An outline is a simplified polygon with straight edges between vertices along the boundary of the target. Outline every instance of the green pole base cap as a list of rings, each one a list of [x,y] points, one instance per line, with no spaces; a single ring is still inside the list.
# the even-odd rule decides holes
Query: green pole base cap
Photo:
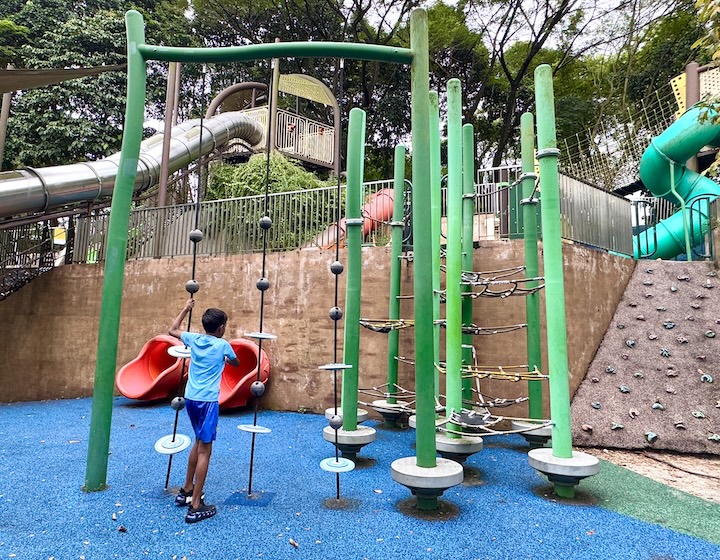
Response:
[[[520,434],[529,444],[530,449],[535,449],[547,446],[551,440],[552,432],[552,425],[543,425],[547,422],[539,419],[538,422],[518,420],[511,421],[511,429],[517,431],[523,430]],[[535,425],[540,425],[535,429],[530,429]]]
[[[574,498],[574,487],[583,479],[598,473],[600,466],[597,458],[587,453],[572,451],[572,457],[567,458],[555,457],[551,448],[539,448],[528,451],[529,464],[547,477],[550,482],[554,484],[555,493],[560,497]]]
[[[554,486],[554,492],[558,497],[562,498],[571,499],[575,497],[575,489],[574,485],[564,485],[557,482]]]
[[[435,467],[418,467],[416,457],[405,457],[394,461],[391,465],[391,475],[393,480],[405,486],[411,490],[412,494],[416,496],[418,509],[425,510],[431,510],[438,509],[437,498],[442,495],[444,491],[463,482],[464,470],[461,464],[445,458],[437,458]]]
[[[359,451],[366,445],[373,442],[376,436],[376,429],[365,426],[358,426],[356,430],[345,430],[342,428],[336,430],[330,426],[326,426],[323,430],[323,439],[331,443],[335,444],[345,458],[354,459]]]

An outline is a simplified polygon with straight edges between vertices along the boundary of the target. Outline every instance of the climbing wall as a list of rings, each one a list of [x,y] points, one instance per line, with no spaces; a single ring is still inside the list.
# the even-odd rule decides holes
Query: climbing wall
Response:
[[[681,452],[720,454],[720,278],[710,262],[640,261],[637,266],[598,351],[572,401],[573,442],[580,446],[632,449],[654,448]]]

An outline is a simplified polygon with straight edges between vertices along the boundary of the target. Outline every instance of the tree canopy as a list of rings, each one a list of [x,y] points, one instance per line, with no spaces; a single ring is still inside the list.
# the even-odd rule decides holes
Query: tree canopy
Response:
[[[701,20],[690,0],[461,0],[451,5],[438,1],[428,5],[431,87],[443,93],[448,78],[459,77],[463,85],[463,119],[475,125],[479,163],[500,163],[517,157],[519,116],[534,107],[533,70],[546,62],[554,69],[559,137],[595,127],[610,115],[621,114],[631,104],[662,88],[692,60],[710,60],[697,43],[704,33],[703,20],[719,25],[717,0],[700,0]],[[414,7],[427,4],[418,0],[154,0],[89,0],[78,5],[67,0],[7,0],[0,8],[0,61],[28,68],[87,66],[125,61],[124,11],[136,7],[145,15],[148,41],[156,44],[202,46],[242,45],[276,41],[350,41],[409,47],[408,15]],[[122,73],[107,74],[15,94],[4,166],[51,165],[101,157],[119,149],[125,94],[125,79]],[[402,65],[347,60],[342,77],[337,60],[293,58],[281,61],[282,72],[305,72],[321,80],[339,94],[344,120],[352,106],[367,109],[368,150],[372,176],[390,172],[393,146],[409,137],[409,70]],[[213,94],[237,81],[270,81],[270,61],[255,64],[187,65],[183,70],[182,116],[197,116]],[[167,65],[155,64],[150,68],[148,117],[161,115]]]

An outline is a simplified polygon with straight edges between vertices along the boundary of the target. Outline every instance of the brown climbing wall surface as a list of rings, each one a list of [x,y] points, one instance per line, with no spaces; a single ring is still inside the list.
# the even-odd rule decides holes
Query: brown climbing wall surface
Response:
[[[651,448],[682,452],[720,454],[720,278],[710,262],[643,261],[638,264],[593,361],[572,402],[573,440],[579,446],[637,449]]]

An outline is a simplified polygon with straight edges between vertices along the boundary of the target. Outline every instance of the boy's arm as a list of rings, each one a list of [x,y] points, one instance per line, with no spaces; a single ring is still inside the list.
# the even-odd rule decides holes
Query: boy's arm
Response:
[[[225,362],[233,366],[239,366],[240,362],[231,345],[228,342],[227,347],[229,351],[225,356]]]
[[[181,323],[189,312],[194,308],[195,302],[193,299],[189,299],[182,310],[179,314],[175,319],[173,323],[168,332],[172,336],[181,339],[181,335],[183,331],[180,328]]]

